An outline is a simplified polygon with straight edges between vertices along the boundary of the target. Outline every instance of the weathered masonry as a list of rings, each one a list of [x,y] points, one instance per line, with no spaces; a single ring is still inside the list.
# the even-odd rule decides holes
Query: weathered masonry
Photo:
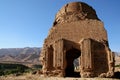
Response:
[[[98,18],[94,9],[88,5],[82,2],[73,2],[68,4],[67,4],[60,9],[59,11],[56,15],[55,20],[53,24],[53,26],[49,32],[48,37],[45,39],[41,55],[40,59],[42,64],[43,64],[43,74],[46,76],[52,76],[71,77],[109,77],[113,76],[114,72],[114,56],[110,49],[109,48],[108,42],[107,33],[105,29],[102,21]],[[75,72],[73,63],[75,59],[78,59],[79,61],[79,68],[78,72]]]

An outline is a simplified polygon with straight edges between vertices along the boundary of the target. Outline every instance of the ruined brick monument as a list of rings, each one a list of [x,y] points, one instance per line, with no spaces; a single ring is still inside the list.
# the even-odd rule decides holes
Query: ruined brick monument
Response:
[[[98,18],[94,9],[90,6],[85,3],[81,2],[73,2],[65,5],[56,15],[55,20],[53,24],[53,26],[49,32],[48,37],[45,39],[40,59],[43,66],[42,70],[44,75],[47,76],[52,76],[71,77],[112,77],[114,73],[114,54],[110,51],[108,43],[107,33],[105,29],[102,21]],[[74,66],[73,62],[75,59],[79,59],[79,71],[77,72],[74,71]]]

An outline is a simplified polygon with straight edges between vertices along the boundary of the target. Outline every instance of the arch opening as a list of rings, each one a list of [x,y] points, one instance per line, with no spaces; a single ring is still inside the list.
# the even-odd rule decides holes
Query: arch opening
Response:
[[[81,51],[77,49],[73,48],[69,50],[66,52],[66,59],[67,65],[65,71],[65,77],[80,77],[80,72],[78,71],[79,72],[75,72],[75,71],[74,67],[75,69],[74,60],[81,56]]]

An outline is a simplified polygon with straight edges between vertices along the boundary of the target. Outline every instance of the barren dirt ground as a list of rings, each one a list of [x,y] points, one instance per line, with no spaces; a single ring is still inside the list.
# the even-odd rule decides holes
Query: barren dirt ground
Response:
[[[36,75],[26,74],[28,75],[16,76],[2,76],[1,75],[0,80],[118,80],[120,79],[116,79],[104,78],[68,78],[54,77],[40,77],[40,75]]]

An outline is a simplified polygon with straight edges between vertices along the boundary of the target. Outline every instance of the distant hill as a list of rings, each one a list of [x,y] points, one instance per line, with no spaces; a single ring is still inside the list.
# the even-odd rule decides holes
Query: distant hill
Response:
[[[0,49],[0,62],[14,62],[23,63],[36,64],[40,64],[39,58],[40,56],[41,48],[33,47],[34,48],[26,47],[24,48],[8,48]]]
[[[24,47],[26,48],[8,48],[0,49],[0,62],[14,62],[18,63],[33,64],[40,64],[39,58],[40,56],[41,48],[33,47],[34,48],[28,47]],[[115,62],[116,60],[115,65],[120,65],[120,53],[117,52],[113,52],[115,53]],[[76,66],[79,64],[78,60],[75,60],[74,63],[75,67]]]
[[[120,53],[116,52],[114,52],[115,54],[115,63],[116,65],[120,65]]]

